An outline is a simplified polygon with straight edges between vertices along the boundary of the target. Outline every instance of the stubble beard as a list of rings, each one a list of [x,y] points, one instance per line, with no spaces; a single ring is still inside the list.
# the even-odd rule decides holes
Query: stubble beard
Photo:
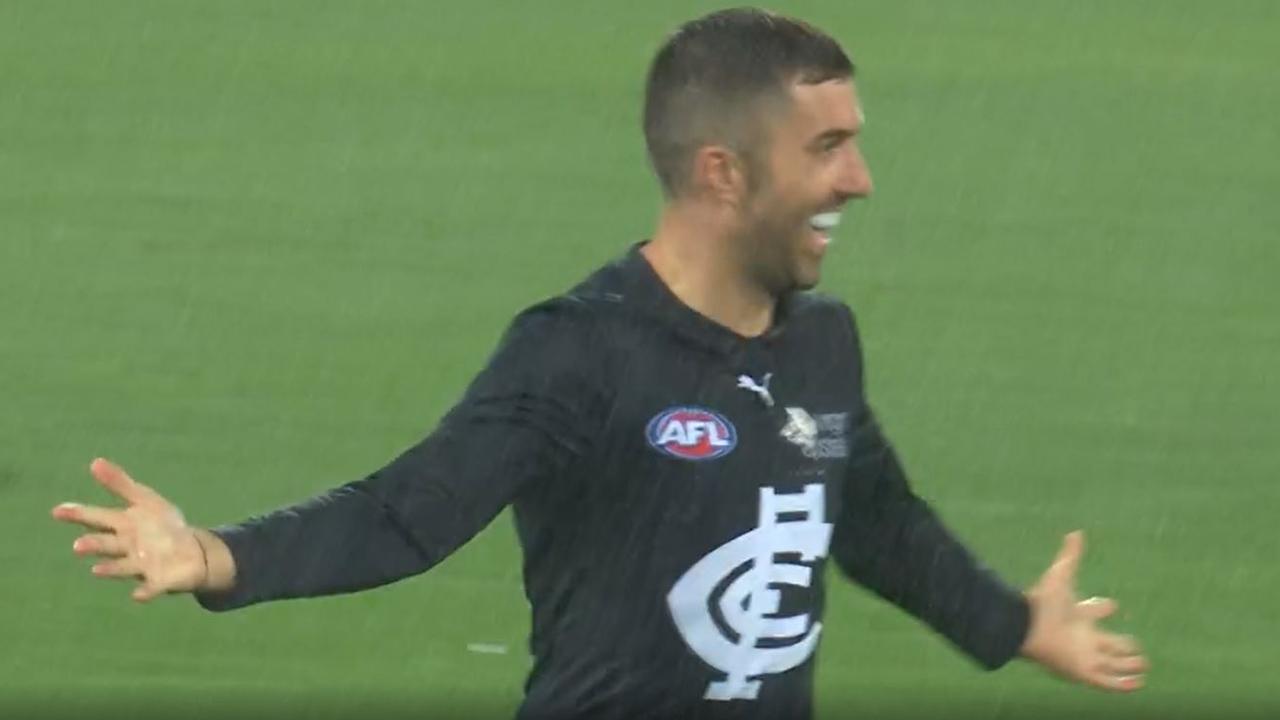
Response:
[[[763,292],[776,299],[796,289],[798,285],[794,276],[793,259],[790,253],[790,243],[784,231],[777,227],[766,225],[757,225],[747,232],[740,243],[741,253],[740,261],[745,277]]]
[[[774,191],[774,185],[771,178],[757,160],[749,164],[753,183],[744,204],[743,233],[739,243],[740,263],[749,280],[775,299],[797,290],[809,290],[817,284],[817,267],[812,273],[803,269],[808,215],[794,217]]]
[[[808,230],[805,218],[791,218],[775,205],[774,207],[760,206],[758,211],[751,218],[741,244],[744,250],[742,261],[749,276],[756,284],[773,297],[777,298],[794,291],[811,289],[816,283],[817,277],[810,278],[802,265],[806,260],[802,256],[806,239],[802,234]]]

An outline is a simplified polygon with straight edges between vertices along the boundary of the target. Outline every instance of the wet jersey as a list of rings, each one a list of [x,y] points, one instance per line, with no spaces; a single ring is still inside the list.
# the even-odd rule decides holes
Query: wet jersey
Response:
[[[976,561],[914,492],[865,399],[860,346],[852,312],[841,302],[807,291],[782,298],[772,328],[761,337],[743,338],[679,302],[635,247],[567,293],[526,310],[515,319],[485,368],[431,434],[378,472],[291,507],[214,530],[231,549],[238,572],[233,591],[196,596],[208,610],[225,610],[268,600],[345,593],[382,585],[428,570],[480,531],[505,507],[511,505],[523,555],[524,584],[533,615],[529,645],[533,660],[519,718],[806,718],[811,712],[814,660],[824,624],[824,569],[829,559],[846,576],[922,620],[987,669],[998,667],[1017,654],[1030,620],[1024,597]]]

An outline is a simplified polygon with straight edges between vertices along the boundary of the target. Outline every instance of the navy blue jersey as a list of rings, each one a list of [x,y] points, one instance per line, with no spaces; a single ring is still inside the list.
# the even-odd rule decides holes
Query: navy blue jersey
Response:
[[[814,654],[823,632],[824,565],[830,557],[845,575],[925,622],[986,668],[997,668],[1018,653],[1030,619],[1025,598],[979,564],[914,492],[865,399],[859,340],[851,311],[841,302],[808,291],[781,298],[772,328],[759,338],[743,338],[679,302],[635,247],[569,292],[528,309],[516,318],[488,363],[431,435],[377,472],[292,507],[214,530],[230,547],[238,572],[231,592],[196,596],[208,610],[226,610],[262,601],[350,592],[378,586],[428,570],[480,531],[506,506],[512,506],[523,555],[525,588],[532,610],[531,669],[519,718],[806,718],[811,714]]]

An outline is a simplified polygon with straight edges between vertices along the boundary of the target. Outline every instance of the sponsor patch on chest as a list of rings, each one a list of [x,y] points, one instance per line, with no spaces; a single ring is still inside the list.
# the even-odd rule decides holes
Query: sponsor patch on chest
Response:
[[[699,461],[724,457],[737,446],[737,433],[735,427],[725,416],[712,410],[695,406],[678,406],[664,410],[651,419],[646,428],[646,437],[650,446],[668,456],[684,460]]]
[[[805,456],[812,459],[845,458],[848,454],[848,426],[849,412],[810,415],[803,407],[786,407],[787,421],[779,433],[783,438],[799,447]]]

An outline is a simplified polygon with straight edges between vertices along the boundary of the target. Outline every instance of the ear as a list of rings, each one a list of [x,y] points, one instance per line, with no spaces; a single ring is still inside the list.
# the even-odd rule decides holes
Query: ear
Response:
[[[701,191],[719,202],[735,205],[739,204],[746,193],[748,188],[745,165],[740,157],[730,149],[721,145],[710,145],[699,148],[694,157],[692,172],[693,185]]]

